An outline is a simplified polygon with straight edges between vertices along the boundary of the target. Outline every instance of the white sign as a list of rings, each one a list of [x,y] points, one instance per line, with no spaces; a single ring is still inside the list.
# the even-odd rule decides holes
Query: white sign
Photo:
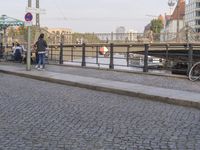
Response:
[[[26,21],[25,24],[25,26],[32,26],[33,25],[32,21]]]
[[[39,14],[45,14],[45,12],[46,14],[45,9],[35,8],[30,7],[26,7],[26,12],[29,12]]]

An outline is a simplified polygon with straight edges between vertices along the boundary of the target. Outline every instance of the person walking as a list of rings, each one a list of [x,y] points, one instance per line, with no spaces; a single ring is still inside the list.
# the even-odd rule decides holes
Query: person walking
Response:
[[[47,43],[44,39],[44,34],[43,33],[41,34],[40,35],[37,42],[36,43],[36,48],[37,46],[36,52],[37,50],[39,61],[38,59],[38,64],[36,65],[36,69],[37,67],[39,71],[40,70],[44,69],[45,63],[45,52],[47,47]]]

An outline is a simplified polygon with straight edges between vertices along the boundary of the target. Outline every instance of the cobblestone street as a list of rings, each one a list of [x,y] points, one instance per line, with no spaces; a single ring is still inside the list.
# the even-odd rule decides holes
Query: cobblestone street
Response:
[[[0,74],[0,84],[1,88],[0,93],[0,150],[79,150],[158,150],[163,149],[178,150],[200,150],[200,111],[196,109],[172,105],[156,102],[120,95],[84,89],[82,88],[67,86],[40,81],[4,74]]]

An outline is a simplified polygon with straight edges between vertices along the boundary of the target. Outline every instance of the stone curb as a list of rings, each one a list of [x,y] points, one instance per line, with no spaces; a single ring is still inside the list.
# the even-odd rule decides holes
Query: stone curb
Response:
[[[113,88],[102,86],[76,82],[59,79],[57,79],[49,77],[45,77],[37,75],[30,74],[21,72],[17,72],[5,70],[1,70],[0,68],[0,72],[4,73],[18,76],[23,77],[39,80],[48,82],[60,84],[65,85],[74,86],[82,88],[85,88],[93,90],[101,91],[106,92],[123,95],[128,96],[137,97],[149,100],[162,102],[170,104],[182,106],[191,107],[195,108],[200,109],[200,102],[186,100],[173,98],[159,96],[157,95],[153,95],[140,92],[124,90],[122,89]]]

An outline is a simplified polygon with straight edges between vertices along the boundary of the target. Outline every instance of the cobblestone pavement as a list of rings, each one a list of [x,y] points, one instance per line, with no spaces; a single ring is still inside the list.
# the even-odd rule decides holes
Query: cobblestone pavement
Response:
[[[182,150],[187,149],[195,150],[200,150],[200,111],[196,109],[171,105],[158,102],[154,102],[131,97],[95,91],[79,88],[44,82],[30,79],[13,76],[4,74],[0,74],[0,150],[27,150],[31,149],[36,150],[143,150],[170,149],[174,150],[178,149]]]

